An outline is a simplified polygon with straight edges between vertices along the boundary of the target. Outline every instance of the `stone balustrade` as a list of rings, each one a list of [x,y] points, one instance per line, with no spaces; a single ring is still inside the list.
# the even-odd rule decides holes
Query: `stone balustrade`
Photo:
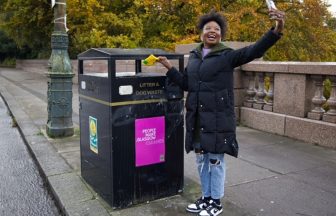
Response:
[[[245,94],[240,112],[240,122],[248,126],[263,130],[288,136],[322,145],[329,146],[336,148],[336,139],[335,135],[336,127],[336,62],[280,62],[254,61],[241,67],[239,72],[243,74],[245,81]],[[331,84],[330,98],[325,98],[324,89],[324,84],[326,79],[330,80]],[[326,111],[324,108],[326,104],[330,110]]]
[[[330,96],[326,102],[326,103],[329,107],[329,110],[325,113],[323,113],[323,117],[322,120],[325,121],[329,122],[336,123],[336,75],[334,76],[327,76],[331,83],[331,87]],[[313,102],[314,104],[314,101]]]
[[[246,90],[246,97],[242,106],[263,110],[296,116],[336,123],[336,63],[315,63],[311,62],[307,63],[299,62],[274,62],[256,61],[240,67],[249,81]],[[323,86],[326,79],[330,80],[332,88],[328,100],[324,97]],[[326,103],[329,108],[327,113],[323,107]],[[265,89],[265,79],[266,77],[268,89]],[[274,94],[274,84],[277,87]],[[310,70],[304,71],[305,68]],[[272,100],[275,100],[274,105]]]

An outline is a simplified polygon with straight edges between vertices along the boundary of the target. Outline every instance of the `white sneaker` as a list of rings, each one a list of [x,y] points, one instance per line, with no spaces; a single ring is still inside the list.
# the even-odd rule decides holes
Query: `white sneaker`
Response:
[[[188,205],[186,209],[188,212],[197,213],[201,211],[206,209],[209,205],[209,201],[205,199],[203,198],[205,197],[202,197],[200,198],[193,203]]]
[[[218,205],[212,200],[209,201],[209,206],[205,209],[199,212],[201,213],[197,214],[200,216],[216,216],[222,213],[223,212],[223,208],[222,205]]]

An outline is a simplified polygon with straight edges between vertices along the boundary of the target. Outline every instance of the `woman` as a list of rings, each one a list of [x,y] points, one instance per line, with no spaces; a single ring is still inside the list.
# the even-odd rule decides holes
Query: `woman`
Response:
[[[166,57],[159,56],[159,62],[168,69],[167,75],[170,79],[181,87],[184,91],[188,91],[186,102],[186,133],[185,146],[187,153],[193,150],[196,154],[196,159],[201,183],[202,197],[197,200],[193,203],[187,206],[186,210],[190,212],[197,213],[201,216],[208,216],[219,215],[223,210],[220,200],[224,195],[225,169],[224,152],[237,157],[238,151],[238,146],[235,131],[236,127],[235,122],[233,90],[233,72],[234,68],[258,58],[262,57],[265,52],[280,39],[284,25],[284,13],[275,9],[271,9],[269,13],[270,17],[276,21],[276,27],[271,29],[260,39],[253,45],[237,50],[233,50],[223,45],[221,41],[226,32],[227,23],[224,17],[218,13],[212,12],[200,17],[198,26],[201,31],[201,37],[202,43],[195,49],[191,51],[187,67],[184,72],[180,72],[168,61]]]

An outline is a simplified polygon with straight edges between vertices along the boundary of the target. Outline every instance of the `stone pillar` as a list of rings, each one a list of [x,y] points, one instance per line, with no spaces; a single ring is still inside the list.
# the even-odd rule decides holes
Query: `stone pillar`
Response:
[[[48,119],[46,129],[48,136],[53,137],[59,137],[72,136],[74,133],[74,129],[72,119],[72,78],[74,75],[72,72],[71,62],[68,53],[68,38],[66,24],[66,0],[55,0],[55,5],[53,5],[54,11],[54,30],[51,37],[51,42],[52,52],[49,61],[49,71],[47,74],[48,78]]]
[[[264,82],[265,74],[263,72],[259,72],[257,73],[258,81],[258,89],[256,94],[257,98],[256,102],[257,103],[253,104],[253,108],[259,109],[263,109],[264,103],[265,105],[265,100],[264,100],[266,95],[264,86]]]
[[[308,113],[308,118],[317,120],[321,120],[323,115],[325,112],[325,111],[322,107],[322,106],[326,101],[325,97],[323,95],[323,86],[324,76],[320,75],[311,75],[311,77],[314,81],[315,87],[315,93],[313,99],[312,97],[312,102],[314,106],[314,109],[309,112]]]
[[[263,109],[267,111],[271,111],[272,113],[273,109],[273,102],[274,92],[273,94],[274,90],[274,73],[266,73],[266,74],[269,79],[269,89],[267,93],[266,94],[266,95],[268,99],[266,103],[263,108]]]
[[[329,104],[329,108],[328,112],[323,115],[323,121],[334,123],[336,123],[336,76],[331,76],[329,77],[328,77],[331,82],[331,90],[329,99],[327,101],[328,106]]]
[[[246,99],[243,104],[244,104],[245,107],[249,107],[251,108],[255,102],[255,98],[254,98],[256,94],[255,87],[255,80],[254,73],[252,72],[246,72],[246,74],[248,77],[248,85],[249,85],[247,90],[246,93],[247,96]]]

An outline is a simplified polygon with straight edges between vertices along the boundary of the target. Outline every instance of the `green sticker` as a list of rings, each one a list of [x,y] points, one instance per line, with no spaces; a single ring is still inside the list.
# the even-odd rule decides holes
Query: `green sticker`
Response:
[[[93,117],[89,116],[89,124],[90,140],[90,149],[97,154],[98,154],[98,142],[97,125],[97,119]]]

